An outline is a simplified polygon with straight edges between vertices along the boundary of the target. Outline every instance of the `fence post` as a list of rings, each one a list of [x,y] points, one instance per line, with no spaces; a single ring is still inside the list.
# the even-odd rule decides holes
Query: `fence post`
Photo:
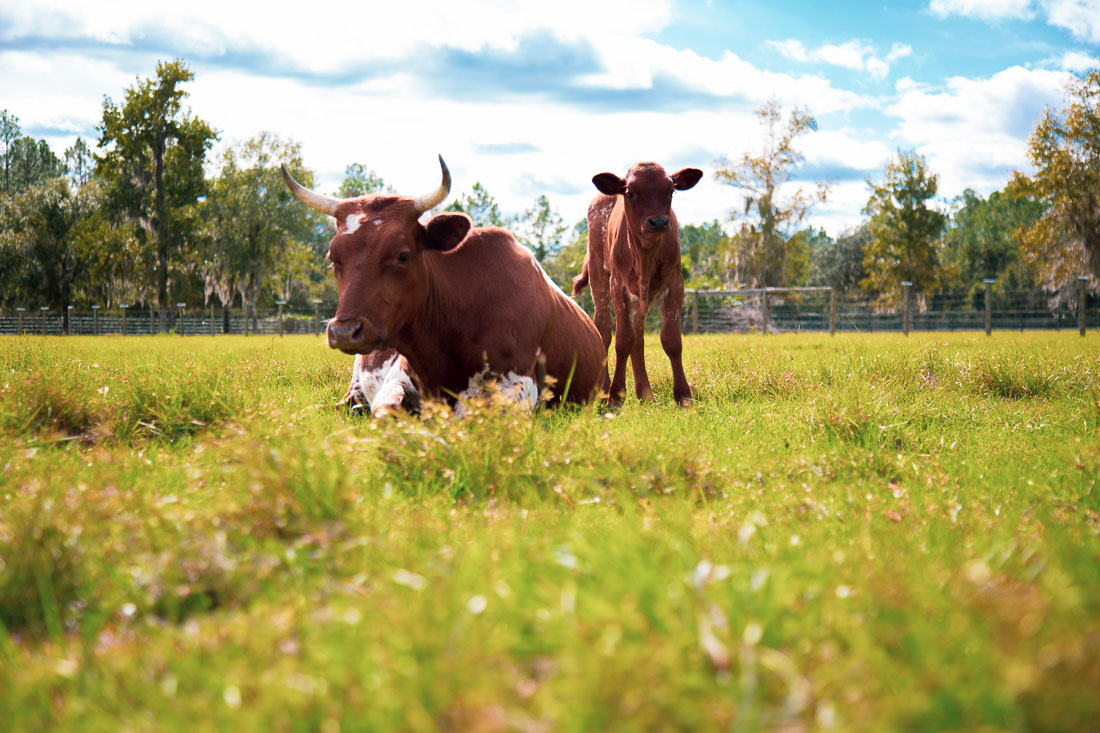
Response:
[[[283,336],[285,331],[284,327],[283,314],[283,307],[287,301],[284,300],[277,300],[276,303],[278,306],[278,313],[279,335],[281,337]]]
[[[124,304],[120,304],[121,316],[121,335],[125,336],[127,331],[126,326],[126,320],[128,308],[128,305]]]
[[[71,304],[66,307],[65,317],[66,316],[68,324],[67,330],[62,327],[63,335],[74,335],[74,324],[72,316],[73,306]]]
[[[1088,276],[1080,276],[1077,278],[1079,287],[1079,308],[1078,323],[1080,336],[1084,337],[1086,333],[1087,319],[1087,313],[1086,304]]]
[[[907,336],[910,329],[910,297],[912,281],[903,281],[901,284],[903,288],[903,334]]]
[[[40,330],[42,335],[45,336],[46,334],[46,323],[45,316],[49,309],[48,306],[40,306]]]
[[[700,297],[698,289],[693,290],[692,317],[692,333],[699,334],[699,305]]]
[[[98,336],[99,334],[98,311],[100,307],[98,304],[92,304],[91,307],[93,311],[93,335]]]
[[[769,322],[769,305],[767,292],[767,288],[765,287],[761,289],[762,299],[762,332],[765,336],[768,332]]]
[[[322,301],[316,298],[311,300],[314,310],[314,335],[318,336],[320,332],[319,306]]]
[[[996,280],[987,278],[983,279],[984,287],[985,326],[985,332],[987,336],[991,335],[992,325],[992,285]]]
[[[830,288],[830,335],[835,335],[837,319],[836,318],[836,293],[835,288]]]
[[[25,335],[24,326],[24,317],[25,307],[16,307],[18,321],[17,328],[18,335]]]
[[[212,301],[210,304],[210,333],[211,337],[216,335],[214,314],[214,305]]]
[[[182,302],[177,302],[176,305],[178,309],[178,316],[179,332],[181,336],[185,336],[185,328],[184,315],[186,304]]]
[[[155,310],[150,304],[150,335],[155,334],[156,320]]]

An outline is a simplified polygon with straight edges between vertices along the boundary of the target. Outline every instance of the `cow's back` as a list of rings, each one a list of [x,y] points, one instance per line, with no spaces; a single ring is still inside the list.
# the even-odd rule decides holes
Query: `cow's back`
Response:
[[[554,392],[560,394],[576,356],[577,361],[570,393],[573,399],[588,399],[599,385],[606,356],[598,333],[588,316],[552,282],[529,250],[519,245],[511,234],[498,228],[476,228],[453,251],[437,254],[436,284],[444,294],[444,315],[454,332],[464,332],[468,342],[462,345],[468,359],[476,360],[479,369],[485,355],[489,356],[490,367],[499,372],[513,367],[520,375],[533,374],[536,354],[541,353],[546,359],[547,373],[559,380]]]

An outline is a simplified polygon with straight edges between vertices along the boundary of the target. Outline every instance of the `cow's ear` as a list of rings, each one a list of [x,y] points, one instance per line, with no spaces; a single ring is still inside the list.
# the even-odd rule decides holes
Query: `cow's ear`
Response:
[[[684,168],[677,171],[671,176],[675,189],[680,190],[688,190],[695,186],[702,177],[703,174],[701,170],[694,168]]]
[[[601,193],[611,196],[622,194],[625,192],[625,181],[621,178],[611,173],[606,172],[595,175],[592,180],[595,186]]]
[[[431,218],[426,226],[425,246],[431,249],[446,251],[453,249],[464,239],[472,226],[472,221],[465,213],[453,212],[439,213]]]

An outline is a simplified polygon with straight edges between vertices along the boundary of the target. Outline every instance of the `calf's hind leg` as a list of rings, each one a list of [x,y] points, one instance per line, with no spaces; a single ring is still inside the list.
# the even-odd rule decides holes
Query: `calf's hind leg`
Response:
[[[661,340],[662,346],[670,361],[672,371],[674,399],[682,406],[689,406],[692,400],[692,393],[685,374],[682,362],[682,340],[680,323],[683,295],[682,284],[679,288],[671,287],[666,295],[662,304],[662,319]]]

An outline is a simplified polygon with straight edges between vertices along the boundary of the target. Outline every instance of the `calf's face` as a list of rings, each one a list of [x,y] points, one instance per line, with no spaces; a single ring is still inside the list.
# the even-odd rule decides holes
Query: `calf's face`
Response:
[[[612,196],[619,195],[623,196],[624,210],[628,227],[632,234],[641,241],[642,246],[650,246],[664,233],[670,230],[671,222],[671,204],[674,190],[689,190],[702,178],[702,172],[695,168],[684,168],[670,175],[658,163],[642,162],[631,167],[625,179],[611,173],[601,173],[592,178],[595,187],[603,194]]]

